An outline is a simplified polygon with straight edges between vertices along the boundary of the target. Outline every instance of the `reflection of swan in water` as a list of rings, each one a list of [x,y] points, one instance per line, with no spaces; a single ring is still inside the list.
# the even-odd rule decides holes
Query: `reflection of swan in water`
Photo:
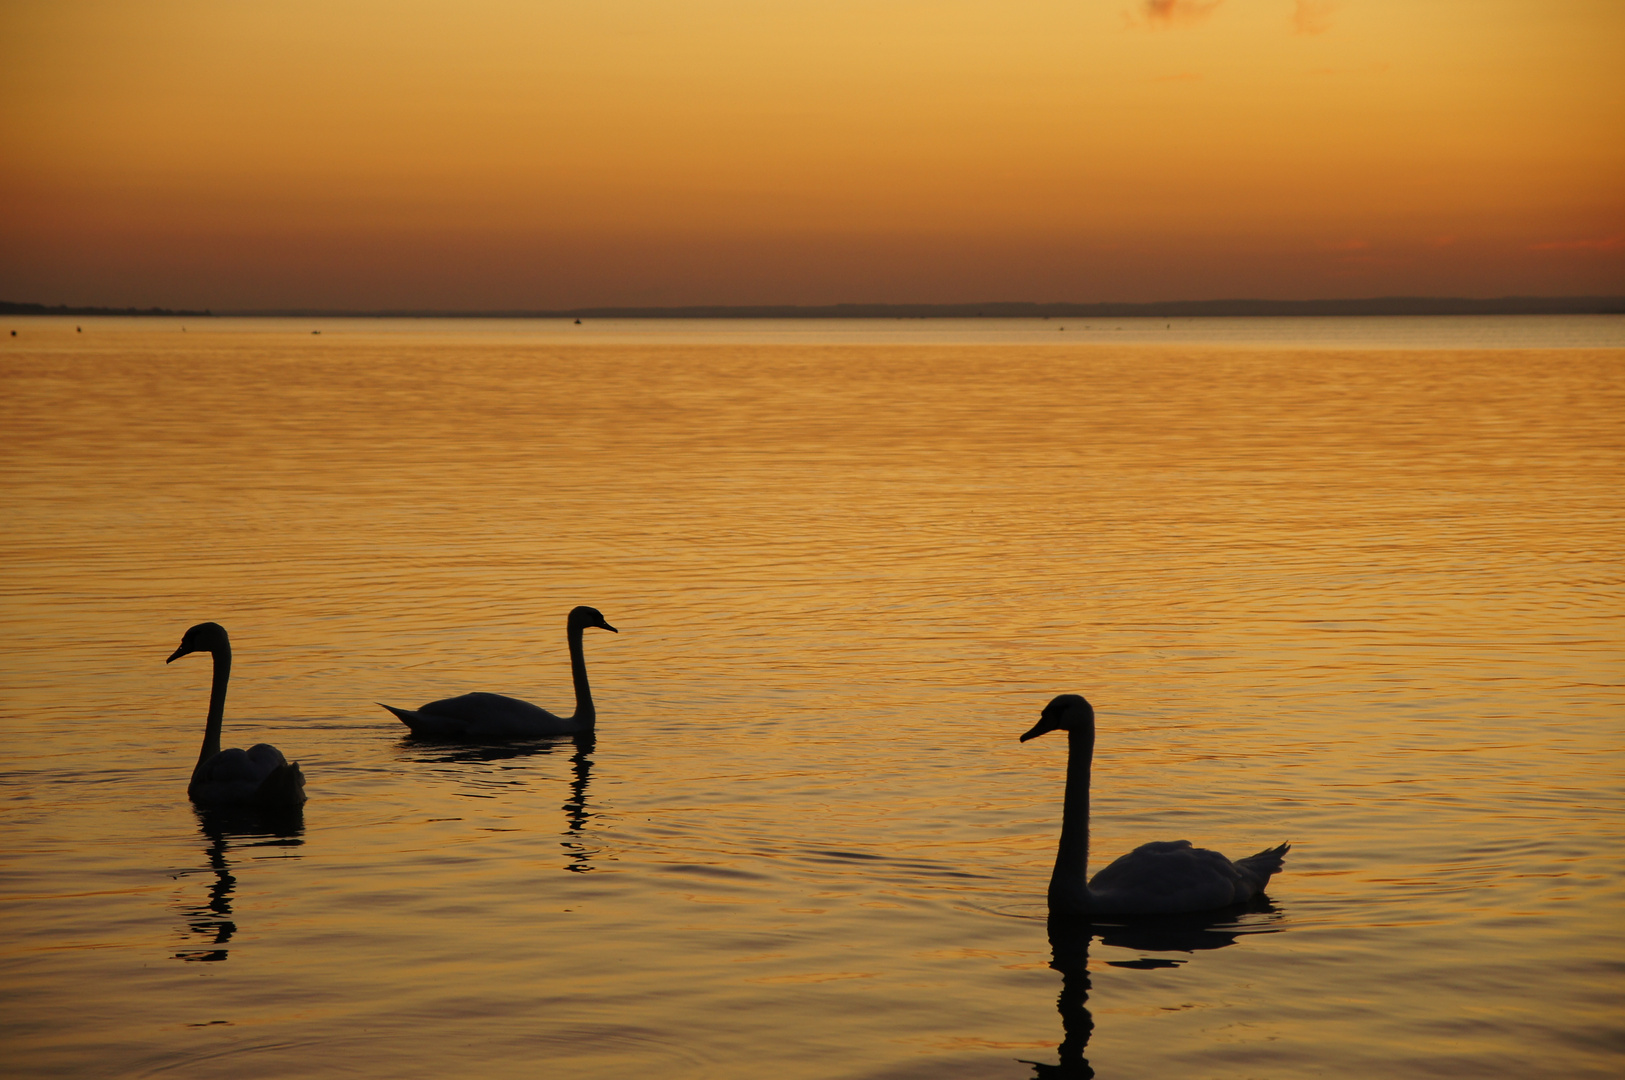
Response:
[[[213,677],[208,715],[203,743],[188,786],[188,795],[195,803],[208,806],[252,805],[271,806],[297,806],[305,801],[305,779],[297,763],[288,763],[281,752],[269,744],[256,744],[246,751],[236,748],[222,750],[220,746],[224,703],[232,660],[229,639],[224,628],[215,622],[204,622],[187,630],[179,647],[169,657],[166,664],[194,652],[207,651],[213,656]]]
[[[1063,1027],[1063,1039],[1058,1049],[1059,1065],[1032,1062],[1035,1077],[1059,1080],[1087,1080],[1095,1075],[1085,1053],[1095,1025],[1087,1005],[1091,986],[1088,967],[1090,943],[1097,936],[1104,945],[1138,950],[1190,952],[1225,948],[1247,934],[1279,932],[1257,923],[1237,924],[1236,917],[1248,912],[1278,917],[1276,909],[1263,897],[1249,904],[1214,915],[1195,914],[1147,917],[1107,922],[1078,916],[1050,915],[1048,927],[1052,951],[1051,967],[1062,974],[1062,986],[1057,1004]],[[1141,958],[1133,961],[1108,961],[1109,966],[1139,969],[1177,967],[1183,960]]]
[[[1023,742],[1057,729],[1069,732],[1069,752],[1062,830],[1048,894],[1050,911],[1059,914],[1166,914],[1212,910],[1244,903],[1262,894],[1271,876],[1281,868],[1287,843],[1234,862],[1216,852],[1192,847],[1188,841],[1153,842],[1141,846],[1112,862],[1091,880],[1087,876],[1090,774],[1094,744],[1094,711],[1088,702],[1078,694],[1059,695],[1046,706],[1038,723],[1020,737]]]
[[[1088,968],[1088,952],[1092,933],[1087,923],[1068,925],[1065,919],[1052,916],[1049,923],[1052,952],[1051,967],[1062,974],[1062,984],[1057,1003],[1062,1022],[1063,1038],[1058,1048],[1059,1065],[1023,1061],[1034,1066],[1034,1077],[1061,1080],[1090,1080],[1095,1074],[1086,1057],[1087,1046],[1095,1025],[1087,1005],[1091,985]]]
[[[473,740],[519,740],[586,733],[594,730],[596,715],[586,674],[582,641],[584,628],[594,627],[617,632],[594,607],[578,606],[567,617],[567,636],[577,707],[571,717],[560,717],[527,702],[502,695],[478,692],[431,702],[414,711],[380,704],[411,728],[414,735],[431,738]]]
[[[565,745],[573,746],[568,798],[561,807],[565,814],[566,837],[561,842],[570,860],[565,868],[573,872],[588,872],[595,869],[590,860],[599,849],[584,846],[581,835],[593,813],[589,810],[587,795],[596,740],[591,731],[567,741],[492,744],[480,743],[456,744],[442,742],[425,744],[409,737],[402,740],[401,746],[414,760],[439,764],[462,764],[495,762],[538,755],[551,754]]]
[[[595,747],[595,738],[589,734],[573,740],[577,751],[571,756],[572,770],[572,779],[570,783],[570,799],[561,807],[566,813],[568,832],[580,833],[591,815],[588,810],[586,797],[592,763],[590,755]]]
[[[187,910],[186,917],[190,932],[206,939],[207,948],[182,950],[174,956],[185,961],[213,962],[227,960],[227,945],[237,929],[232,912],[231,898],[236,882],[226,855],[228,851],[242,848],[275,847],[294,848],[302,845],[303,820],[301,808],[294,807],[275,811],[200,811],[200,828],[210,842],[205,851],[215,879],[208,892],[208,902]]]

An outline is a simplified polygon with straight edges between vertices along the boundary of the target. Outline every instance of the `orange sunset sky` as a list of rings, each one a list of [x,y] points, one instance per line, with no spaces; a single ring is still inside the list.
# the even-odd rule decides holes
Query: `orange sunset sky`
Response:
[[[2,0],[0,29],[0,300],[124,306],[494,309],[616,305],[1197,299],[1625,293],[1625,4],[1617,0],[600,0],[368,0]]]

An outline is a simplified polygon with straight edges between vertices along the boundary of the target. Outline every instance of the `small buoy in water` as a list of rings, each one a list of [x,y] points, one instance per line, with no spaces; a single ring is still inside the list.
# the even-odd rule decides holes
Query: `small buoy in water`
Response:
[[[15,330],[11,330],[13,331],[10,331],[10,336],[15,337],[17,336],[17,332]]]
[[[574,321],[575,326],[576,325],[580,325],[581,324],[581,320],[577,317]]]
[[[82,327],[76,326],[76,333],[82,332]]]
[[[322,332],[319,330],[313,330],[310,332],[314,335],[318,335]]]

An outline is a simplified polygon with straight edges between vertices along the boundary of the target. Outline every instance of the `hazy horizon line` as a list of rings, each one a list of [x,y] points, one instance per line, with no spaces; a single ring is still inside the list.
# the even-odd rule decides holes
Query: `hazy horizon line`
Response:
[[[1412,296],[1383,296],[1349,299],[1282,300],[1241,298],[1230,299],[1133,302],[1057,302],[995,301],[976,303],[842,303],[822,305],[606,305],[553,309],[447,309],[419,308],[365,309],[300,307],[219,310],[120,307],[0,301],[0,315],[233,317],[238,318],[509,318],[513,319],[700,318],[943,318],[1376,316],[1625,314],[1625,296],[1507,296],[1491,298]]]

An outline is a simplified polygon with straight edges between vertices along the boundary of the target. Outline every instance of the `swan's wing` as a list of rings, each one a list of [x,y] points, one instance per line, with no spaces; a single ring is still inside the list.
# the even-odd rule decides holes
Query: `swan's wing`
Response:
[[[295,762],[278,765],[261,783],[256,799],[260,803],[288,806],[300,805],[307,800],[304,792],[305,780],[299,764]]]
[[[467,739],[501,739],[532,738],[575,733],[579,727],[571,720],[559,717],[527,702],[498,694],[476,692],[429,703],[416,710],[406,710],[384,705],[416,734],[436,738]]]
[[[1256,883],[1254,894],[1262,893],[1273,875],[1281,870],[1284,863],[1284,856],[1290,848],[1290,844],[1284,843],[1278,846],[1235,861],[1235,865],[1244,877]]]
[[[1221,853],[1193,847],[1187,840],[1148,843],[1127,853],[1097,873],[1089,885],[1092,907],[1102,912],[1134,914],[1165,914],[1209,910],[1247,901],[1259,888]]]
[[[271,745],[262,743],[250,747],[246,754],[248,758],[255,768],[260,771],[261,777],[268,776],[275,768],[287,764],[284,756],[278,749]]]
[[[223,750],[197,765],[188,788],[189,795],[196,802],[212,805],[303,801],[303,777],[297,765],[289,765],[281,752],[269,744],[257,744],[246,751],[236,748]]]
[[[257,783],[258,775],[246,752],[238,748],[231,748],[218,752],[198,764],[194,770],[192,781],[193,785],[238,784]]]

